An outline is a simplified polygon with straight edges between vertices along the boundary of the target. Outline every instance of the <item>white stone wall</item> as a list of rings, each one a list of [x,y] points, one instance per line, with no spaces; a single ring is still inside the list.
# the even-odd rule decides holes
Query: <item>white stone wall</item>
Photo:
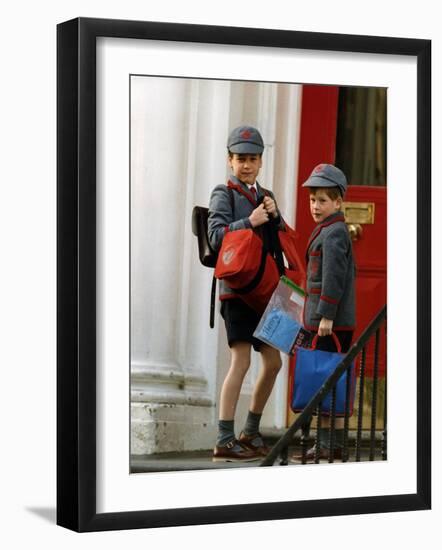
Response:
[[[191,214],[194,204],[207,205],[212,187],[225,181],[228,174],[226,159],[226,140],[230,129],[243,123],[255,124],[262,132],[266,145],[260,182],[275,191],[281,210],[288,221],[293,222],[298,151],[300,87],[291,85],[146,77],[131,78],[131,416],[132,454],[208,448],[213,447],[217,418],[216,404],[220,387],[229,364],[229,354],[222,323],[217,315],[214,330],[208,324],[212,271],[199,264],[196,240],[191,231]],[[285,426],[286,404],[286,368],[279,377],[262,422],[264,428]],[[243,421],[258,368],[258,359],[254,358],[253,367],[246,379],[237,412],[238,424]]]

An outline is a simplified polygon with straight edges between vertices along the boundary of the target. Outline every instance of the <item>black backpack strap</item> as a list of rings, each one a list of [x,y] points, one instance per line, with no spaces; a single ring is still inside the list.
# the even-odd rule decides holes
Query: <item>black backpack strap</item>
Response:
[[[274,257],[280,276],[285,275],[285,267],[284,262],[281,245],[279,240],[277,223],[276,219],[272,218],[269,222],[269,232],[271,247],[273,251]]]
[[[269,254],[274,258],[280,275],[281,276],[285,274],[285,268],[283,256],[278,234],[278,220],[272,217],[266,223],[261,226],[264,236],[265,234],[264,241],[267,246]],[[264,195],[258,201],[258,205],[262,203],[265,196],[270,196],[269,192],[266,189],[262,188]]]
[[[210,309],[210,313],[209,324],[210,328],[214,328],[215,303],[216,293],[216,278],[217,277],[213,276],[212,281],[211,294]]]

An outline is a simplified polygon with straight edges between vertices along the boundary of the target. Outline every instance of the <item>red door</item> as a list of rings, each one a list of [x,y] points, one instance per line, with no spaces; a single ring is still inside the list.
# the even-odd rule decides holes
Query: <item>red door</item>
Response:
[[[353,228],[358,233],[353,243],[353,247],[357,269],[356,286],[356,312],[357,322],[354,340],[358,337],[370,321],[386,302],[387,260],[387,244],[386,233],[387,223],[386,186],[358,185],[359,182],[350,180],[344,206],[347,223],[352,222]],[[296,228],[300,235],[301,252],[303,253],[314,225],[309,209],[309,197],[308,190],[301,187],[315,166],[320,163],[336,163],[339,87],[304,85],[303,90],[300,141],[299,167],[297,189]],[[372,373],[372,361],[370,356],[367,361],[368,375]],[[385,365],[380,363],[380,375],[384,374]],[[385,347],[385,339],[381,338],[381,345]],[[368,350],[369,355],[372,356],[372,350]],[[384,356],[381,349],[380,357]]]

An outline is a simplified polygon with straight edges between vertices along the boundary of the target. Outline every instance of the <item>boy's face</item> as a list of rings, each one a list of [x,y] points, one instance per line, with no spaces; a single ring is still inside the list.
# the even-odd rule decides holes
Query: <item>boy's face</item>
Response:
[[[340,210],[342,202],[342,198],[338,198],[335,200],[331,199],[323,189],[319,188],[315,190],[310,189],[310,210],[313,218],[316,223],[320,223],[330,216]]]
[[[249,185],[253,185],[255,182],[260,169],[262,165],[262,157],[257,154],[236,154],[236,153],[229,157],[229,164],[234,175],[241,181]]]

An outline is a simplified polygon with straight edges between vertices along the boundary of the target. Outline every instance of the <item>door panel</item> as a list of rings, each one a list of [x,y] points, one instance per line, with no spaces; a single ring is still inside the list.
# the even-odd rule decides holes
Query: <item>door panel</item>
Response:
[[[387,192],[385,174],[386,161],[385,156],[385,109],[373,104],[373,98],[383,94],[369,94],[368,113],[374,113],[375,119],[369,119],[372,123],[372,132],[367,132],[367,139],[372,140],[374,131],[378,136],[375,145],[371,140],[365,154],[374,158],[365,160],[361,128],[354,132],[351,127],[342,132],[342,118],[346,112],[345,122],[347,126],[352,123],[351,110],[344,105],[345,98],[368,97],[366,93],[357,94],[341,93],[339,87],[303,85],[299,165],[297,185],[296,228],[299,233],[300,253],[303,258],[308,239],[315,225],[310,215],[308,190],[301,187],[315,166],[320,163],[332,163],[345,170],[344,166],[339,166],[340,162],[353,167],[350,171],[348,191],[345,198],[345,206],[351,206],[345,210],[347,223],[354,222],[355,236],[353,247],[357,270],[356,285],[356,307],[357,321],[354,339],[358,337],[386,302],[387,282]],[[369,380],[373,374],[374,345],[367,348],[366,375]],[[381,338],[380,358],[384,356],[386,345],[386,337]],[[358,157],[364,159],[364,169],[358,171],[355,162]],[[385,375],[385,365],[382,360],[379,365],[381,378]],[[352,172],[356,178],[364,176],[363,185],[351,177]],[[353,119],[360,125],[361,118],[355,111]],[[366,174],[377,174],[373,181],[366,178]],[[355,151],[349,151],[354,140]],[[289,413],[289,423],[295,416]],[[369,207],[371,213],[367,216]]]
[[[338,105],[339,87],[325,86],[304,85],[302,93],[302,109],[300,135],[299,160],[299,165],[297,187],[296,228],[299,232],[299,251],[303,256],[308,239],[315,226],[309,211],[309,197],[308,190],[300,186],[306,181],[314,167],[320,163],[335,163],[337,112]]]
[[[347,193],[345,202],[363,205],[370,203],[373,207],[373,223],[360,223],[361,232],[358,238],[353,241],[353,250],[357,272],[356,279],[356,317],[357,321],[354,340],[358,338],[365,328],[381,309],[386,302],[387,262],[387,241],[386,237],[387,221],[386,187],[379,187],[350,185]],[[367,366],[366,375],[369,377],[373,375],[373,368],[374,350],[370,348],[367,351]],[[380,376],[384,376],[385,368],[383,359],[385,348],[385,339],[381,339],[379,370]]]

